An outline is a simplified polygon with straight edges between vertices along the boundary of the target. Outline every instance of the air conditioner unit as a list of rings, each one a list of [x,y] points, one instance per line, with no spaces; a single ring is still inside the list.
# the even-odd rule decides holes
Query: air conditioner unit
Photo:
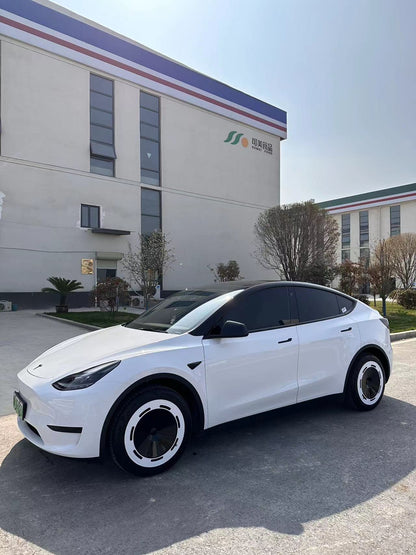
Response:
[[[12,303],[11,301],[1,300],[0,301],[0,312],[12,311]]]
[[[141,295],[130,296],[130,305],[131,307],[140,308],[144,308],[144,297]]]

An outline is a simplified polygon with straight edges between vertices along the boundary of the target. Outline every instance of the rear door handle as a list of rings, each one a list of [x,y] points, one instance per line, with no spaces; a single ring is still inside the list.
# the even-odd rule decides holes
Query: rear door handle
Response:
[[[287,343],[292,341],[292,338],[288,338],[288,339],[280,341],[278,341],[278,344]]]
[[[342,332],[347,332],[352,330],[352,327],[347,328],[340,331]]]

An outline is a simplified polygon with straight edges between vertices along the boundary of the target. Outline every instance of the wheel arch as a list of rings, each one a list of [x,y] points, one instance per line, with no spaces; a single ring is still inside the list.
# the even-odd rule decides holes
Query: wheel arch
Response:
[[[162,386],[170,388],[180,394],[188,404],[193,418],[193,433],[198,433],[204,429],[205,419],[205,413],[201,399],[196,389],[190,382],[183,378],[174,374],[164,373],[159,373],[142,378],[133,384],[120,395],[113,404],[105,420],[101,431],[100,444],[100,454],[104,453],[106,449],[108,434],[113,418],[120,406],[146,387],[153,386]]]
[[[349,366],[346,376],[344,386],[344,393],[345,393],[348,381],[353,368],[355,363],[360,356],[367,354],[372,354],[378,357],[382,363],[386,373],[385,379],[386,378],[385,382],[387,383],[389,379],[391,370],[389,360],[386,354],[382,348],[374,344],[370,344],[363,347],[356,353]]]

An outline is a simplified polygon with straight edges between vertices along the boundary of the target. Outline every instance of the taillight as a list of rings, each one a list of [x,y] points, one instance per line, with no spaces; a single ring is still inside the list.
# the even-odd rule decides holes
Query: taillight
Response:
[[[383,324],[389,329],[389,322],[387,318],[382,318],[380,319]]]

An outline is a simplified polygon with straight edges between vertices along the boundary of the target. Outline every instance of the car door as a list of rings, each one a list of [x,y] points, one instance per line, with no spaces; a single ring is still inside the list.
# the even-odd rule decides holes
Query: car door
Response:
[[[299,340],[299,352],[298,381],[299,387],[297,401],[299,402],[323,396],[342,392],[344,387],[346,372],[353,357],[360,347],[360,338],[358,326],[348,315],[355,305],[353,300],[349,298],[330,291],[311,287],[299,286],[293,288],[296,294],[299,316],[298,336]]]
[[[288,287],[274,286],[252,292],[248,291],[240,294],[224,307],[216,323],[216,330],[220,333],[221,325],[230,320],[245,323],[249,333],[247,337],[236,337],[224,338],[212,336],[203,340],[205,360],[209,426],[236,419],[296,402],[297,390],[297,376],[298,342],[296,327],[292,321]]]

